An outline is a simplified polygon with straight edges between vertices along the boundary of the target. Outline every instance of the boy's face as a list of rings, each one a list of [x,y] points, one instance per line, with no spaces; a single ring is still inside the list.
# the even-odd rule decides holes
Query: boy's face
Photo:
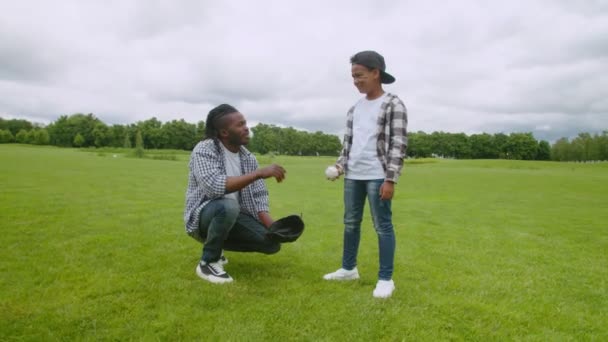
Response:
[[[374,69],[370,70],[365,66],[357,64],[352,64],[351,71],[352,76],[354,84],[360,93],[367,94],[371,92],[381,85],[379,71],[378,69]]]

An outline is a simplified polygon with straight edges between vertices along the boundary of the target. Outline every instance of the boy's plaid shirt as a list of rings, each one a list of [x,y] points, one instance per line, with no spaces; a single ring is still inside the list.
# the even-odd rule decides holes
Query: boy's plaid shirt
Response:
[[[391,181],[396,183],[400,175],[403,165],[403,161],[406,155],[407,143],[407,111],[405,105],[395,94],[387,93],[385,99],[381,105],[381,111],[377,120],[377,153],[385,172],[385,180]],[[353,115],[355,107],[353,105],[347,113],[347,123],[343,143],[343,148],[336,163],[346,173],[349,155],[353,139]]]
[[[223,149],[219,146],[220,142],[213,139],[207,139],[198,143],[192,151],[189,164],[189,179],[186,194],[186,201],[184,215],[184,220],[187,232],[191,233],[198,230],[201,209],[212,200],[224,197],[227,176]],[[257,219],[259,212],[269,212],[268,192],[264,180],[260,179],[240,190],[239,203],[242,211]],[[258,163],[254,155],[248,151],[245,147],[241,146],[239,154],[242,174],[246,174],[255,171],[258,167]]]

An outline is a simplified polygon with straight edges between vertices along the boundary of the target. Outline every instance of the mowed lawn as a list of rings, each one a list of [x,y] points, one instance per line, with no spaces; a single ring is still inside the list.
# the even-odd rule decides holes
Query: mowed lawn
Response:
[[[182,216],[187,175],[187,154],[179,154],[176,161],[126,158],[123,154],[82,152],[74,149],[12,145],[0,146],[0,340],[50,341],[55,340],[378,340],[539,340],[608,340],[608,163],[592,164],[510,161],[433,161],[408,163],[398,185],[393,205],[397,244],[395,278],[396,289],[392,298],[383,301],[371,297],[378,271],[377,242],[369,214],[365,216],[359,259],[360,281],[344,283],[326,282],[321,276],[340,267],[342,243],[342,182],[326,182],[322,171],[335,159],[320,157],[277,157],[272,159],[289,170],[283,184],[268,179],[272,215],[276,218],[292,213],[303,214],[307,229],[299,241],[285,245],[277,255],[226,253],[230,263],[225,268],[236,280],[230,285],[213,285],[198,278],[194,271],[202,247],[184,233]],[[262,155],[260,161],[267,164],[271,159]]]

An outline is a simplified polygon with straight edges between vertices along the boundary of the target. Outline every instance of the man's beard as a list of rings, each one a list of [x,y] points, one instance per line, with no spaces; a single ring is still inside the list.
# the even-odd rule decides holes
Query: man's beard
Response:
[[[239,146],[248,144],[248,141],[244,141],[240,135],[236,133],[232,133],[232,131],[229,135],[229,139],[228,140],[231,145]]]

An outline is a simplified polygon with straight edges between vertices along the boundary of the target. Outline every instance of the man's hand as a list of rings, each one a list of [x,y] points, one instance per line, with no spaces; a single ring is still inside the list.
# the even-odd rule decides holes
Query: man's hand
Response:
[[[272,165],[256,170],[257,176],[264,179],[268,178],[273,177],[275,178],[277,182],[282,182],[282,181],[285,177],[286,170],[284,168],[277,164],[272,164]]]
[[[260,220],[265,227],[268,228],[274,223],[274,221],[271,217],[268,212],[259,212],[258,215],[259,220]]]
[[[379,190],[381,200],[390,200],[393,198],[394,192],[394,183],[389,181],[384,181]]]

